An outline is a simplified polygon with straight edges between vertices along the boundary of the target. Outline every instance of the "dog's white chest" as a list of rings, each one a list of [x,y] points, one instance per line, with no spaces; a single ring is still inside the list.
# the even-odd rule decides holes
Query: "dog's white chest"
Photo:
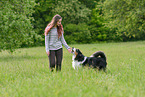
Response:
[[[75,69],[79,69],[77,68],[81,67],[81,62],[79,62],[75,60],[73,59],[75,59],[75,55],[73,55],[72,58],[72,67]]]

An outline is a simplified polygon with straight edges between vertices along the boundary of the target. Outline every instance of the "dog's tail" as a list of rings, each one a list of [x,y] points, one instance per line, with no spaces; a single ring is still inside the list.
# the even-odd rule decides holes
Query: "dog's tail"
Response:
[[[98,51],[96,52],[89,57],[96,57],[96,58],[100,56],[102,58],[106,61],[107,60],[106,57],[105,53],[101,51]]]

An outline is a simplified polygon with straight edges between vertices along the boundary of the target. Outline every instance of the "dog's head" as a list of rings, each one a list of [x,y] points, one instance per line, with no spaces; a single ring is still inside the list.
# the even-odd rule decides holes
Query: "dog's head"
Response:
[[[81,61],[85,60],[84,59],[84,56],[80,50],[73,47],[72,48],[72,52],[74,56],[75,54],[75,56],[74,60]]]

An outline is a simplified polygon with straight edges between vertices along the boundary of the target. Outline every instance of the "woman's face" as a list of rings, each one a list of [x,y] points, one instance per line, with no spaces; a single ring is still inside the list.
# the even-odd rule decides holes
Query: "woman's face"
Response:
[[[59,19],[57,22],[57,26],[60,26],[61,24],[62,19]]]

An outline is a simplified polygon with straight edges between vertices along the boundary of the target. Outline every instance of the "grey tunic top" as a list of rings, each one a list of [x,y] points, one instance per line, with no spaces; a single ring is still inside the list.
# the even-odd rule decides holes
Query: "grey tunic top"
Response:
[[[57,28],[52,28],[45,37],[45,48],[47,53],[49,50],[57,50],[61,48],[62,48],[62,43],[64,45],[66,49],[69,49],[70,48],[67,44],[64,38],[63,33],[62,34],[62,35],[59,39],[58,37]],[[47,29],[50,27],[48,26],[46,29]]]

